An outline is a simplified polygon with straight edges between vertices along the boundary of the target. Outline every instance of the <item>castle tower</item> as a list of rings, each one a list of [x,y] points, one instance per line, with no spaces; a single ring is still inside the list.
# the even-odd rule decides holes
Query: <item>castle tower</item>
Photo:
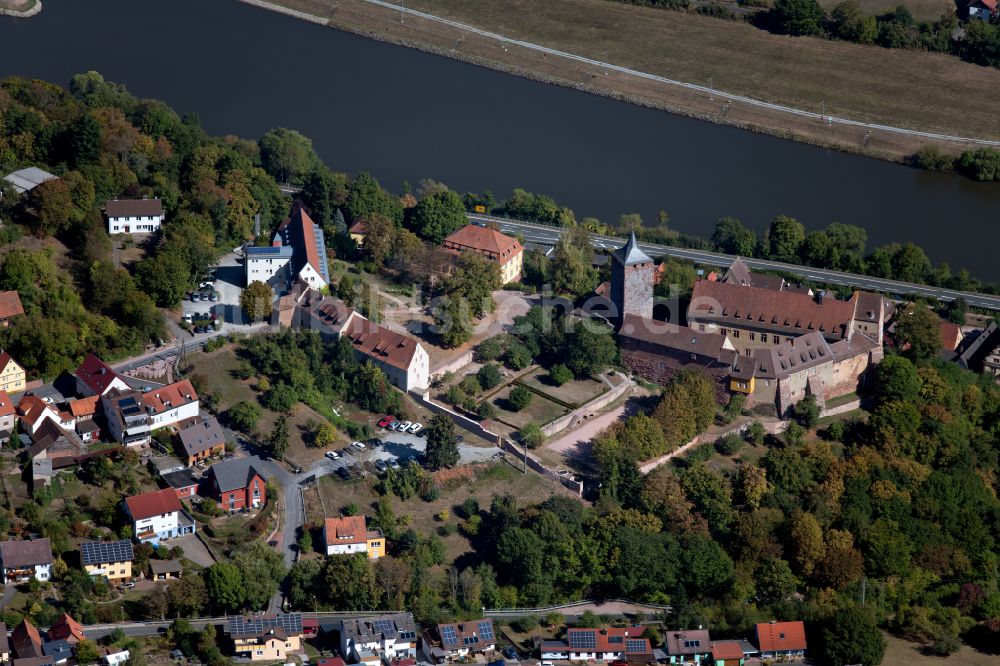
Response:
[[[639,248],[634,231],[625,245],[612,253],[611,281],[611,299],[617,309],[619,319],[629,314],[652,319],[653,312],[654,261]]]

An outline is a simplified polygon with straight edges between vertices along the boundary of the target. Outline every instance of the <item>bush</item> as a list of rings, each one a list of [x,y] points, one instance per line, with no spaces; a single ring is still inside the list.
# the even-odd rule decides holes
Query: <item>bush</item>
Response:
[[[755,421],[750,423],[745,432],[745,437],[747,441],[755,446],[763,444],[767,433],[765,427],[759,422]]]
[[[744,440],[736,434],[730,434],[716,440],[715,445],[716,450],[722,455],[731,456],[739,452],[745,444]]]
[[[498,366],[492,363],[490,363],[481,367],[477,373],[476,377],[480,386],[484,390],[489,390],[500,384],[502,380],[502,374]]]
[[[825,435],[828,440],[843,442],[846,431],[846,425],[841,421],[835,421],[826,428]]]
[[[508,397],[508,400],[514,411],[521,411],[529,405],[532,399],[532,393],[527,389],[521,386],[516,386],[511,391]]]
[[[541,429],[537,424],[529,423],[522,428],[518,433],[518,437],[519,441],[529,448],[535,449],[544,442],[545,436]]]
[[[558,386],[562,386],[573,378],[573,373],[565,364],[557,364],[552,367],[549,372],[549,376],[553,383]]]
[[[955,169],[956,163],[955,158],[945,153],[934,147],[926,147],[921,149],[911,156],[910,161],[913,165],[924,169],[936,171],[951,171]]]
[[[508,367],[514,370],[521,370],[529,366],[532,361],[532,356],[529,349],[519,342],[515,342],[510,345],[504,357],[504,364]]]
[[[476,375],[468,375],[462,379],[459,385],[462,391],[468,395],[475,395],[482,391],[482,387]]]
[[[820,415],[821,411],[815,396],[810,394],[796,404],[793,411],[796,419],[804,428],[809,429],[815,427]]]
[[[475,356],[477,361],[484,362],[494,361],[503,355],[505,350],[502,336],[495,336],[481,342],[477,347]]]
[[[701,15],[728,20],[739,20],[739,17],[730,9],[714,1],[707,4],[697,7],[696,12]]]
[[[791,421],[784,432],[783,439],[788,446],[796,446],[800,444],[805,434],[805,428],[796,421]]]
[[[480,420],[485,420],[494,418],[496,414],[496,410],[493,404],[487,401],[484,401],[476,407],[475,412]]]

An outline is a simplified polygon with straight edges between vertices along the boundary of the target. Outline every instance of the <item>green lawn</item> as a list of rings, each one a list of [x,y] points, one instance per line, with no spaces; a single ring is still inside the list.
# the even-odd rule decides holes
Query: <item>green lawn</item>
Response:
[[[540,368],[520,379],[521,383],[545,394],[557,400],[576,406],[580,406],[606,392],[609,388],[602,382],[591,378],[581,379],[573,379],[560,387],[550,380],[548,370]]]
[[[234,373],[242,363],[235,352],[236,345],[228,344],[219,349],[208,353],[197,353],[188,357],[191,365],[189,375],[198,375],[199,379],[218,400],[218,409],[221,413],[237,402],[244,400],[254,400],[256,396],[248,382],[237,379]]]
[[[490,401],[497,409],[497,419],[516,428],[520,428],[529,423],[544,424],[570,411],[561,405],[534,393],[529,405],[520,411],[512,411],[508,398],[512,387],[508,386],[493,395]]]

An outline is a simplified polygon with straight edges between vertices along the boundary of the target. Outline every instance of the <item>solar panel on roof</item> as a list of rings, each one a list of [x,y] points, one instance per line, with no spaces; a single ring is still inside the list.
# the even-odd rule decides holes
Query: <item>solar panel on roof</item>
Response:
[[[478,623],[478,631],[481,639],[488,641],[492,641],[495,640],[492,623],[488,621],[482,621]]]
[[[569,634],[569,643],[571,648],[586,649],[596,649],[596,632],[593,630],[587,630],[585,631],[575,631]]]
[[[442,627],[441,628],[442,643],[446,645],[452,645],[457,643],[457,637],[454,626],[447,625]]]
[[[81,558],[84,564],[108,563],[129,561],[133,559],[134,553],[131,541],[124,540],[113,542],[86,542],[81,545]]]
[[[477,641],[476,637],[472,636],[468,636],[468,637],[463,638],[463,644],[468,645],[473,645],[473,644],[477,643]]]
[[[644,652],[646,649],[646,641],[637,639],[627,639],[626,642],[626,652]]]
[[[389,634],[394,633],[395,629],[394,623],[390,620],[384,619],[373,621],[373,626],[376,632],[383,634]]]

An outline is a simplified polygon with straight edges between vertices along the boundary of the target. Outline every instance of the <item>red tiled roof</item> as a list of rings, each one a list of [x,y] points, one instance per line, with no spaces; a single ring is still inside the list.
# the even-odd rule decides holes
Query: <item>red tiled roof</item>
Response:
[[[95,395],[90,397],[70,400],[68,404],[70,414],[75,417],[87,416],[91,416],[95,414],[97,410],[97,406],[100,396]]]
[[[738,641],[719,641],[712,644],[712,659],[717,660],[742,659],[744,655],[743,649]]]
[[[4,350],[0,350],[0,371],[6,368],[8,364],[12,361],[16,363],[12,357],[8,352]]]
[[[0,319],[5,319],[24,314],[24,310],[17,291],[2,291],[0,294]]]
[[[354,222],[349,229],[349,234],[356,234],[363,235],[367,234],[368,228],[368,222],[367,218],[361,217]]]
[[[846,302],[829,297],[819,301],[805,293],[790,291],[778,291],[731,283],[700,280],[694,284],[691,302],[688,309],[688,319],[712,319],[722,325],[726,322],[731,322],[735,325],[755,326],[763,329],[789,331],[805,333],[814,330],[823,332],[827,337],[844,338],[849,335],[858,297],[858,291]]]
[[[92,391],[98,395],[102,395],[117,377],[113,369],[92,353],[89,353],[76,372],[76,376],[89,387]]]
[[[959,325],[942,319],[940,323],[940,336],[942,348],[950,351],[954,351],[962,341],[962,333]]]
[[[491,258],[499,258],[504,263],[523,249],[519,241],[490,228],[469,224],[448,236],[442,243],[442,247],[449,250],[460,251],[470,250],[486,255]]]
[[[315,225],[307,213],[299,206],[292,214],[292,221],[301,226],[301,232],[302,240],[306,254],[306,260],[321,277],[325,274],[321,267],[322,267],[321,259],[314,229]]]
[[[322,658],[318,660],[318,666],[346,666],[343,658],[339,657],[332,657],[330,658]],[[303,620],[304,627],[306,623],[306,620]]]
[[[0,417],[7,417],[12,416],[16,413],[14,405],[8,393],[4,390],[0,390]]]
[[[21,623],[16,626],[12,632],[11,637],[11,643],[16,656],[20,659],[27,658],[39,657],[43,656],[41,637],[36,627],[27,619],[23,619]]]
[[[404,370],[409,368],[418,345],[417,341],[361,317],[354,317],[343,333],[351,340],[354,348],[367,356]]]
[[[807,648],[803,621],[784,622],[760,623],[755,626],[758,640],[758,649],[762,652],[774,652],[803,650]]]
[[[77,641],[81,641],[85,639],[83,627],[67,613],[63,613],[53,625],[49,628],[48,635],[50,640],[67,640],[74,639]]]
[[[158,414],[198,400],[198,396],[189,380],[185,379],[166,386],[160,389],[144,394],[141,399],[145,405],[152,409],[152,413]]]
[[[181,505],[173,488],[165,488],[160,490],[146,493],[125,499],[129,513],[133,520],[139,520],[155,516],[167,514],[181,510]]]
[[[351,544],[366,543],[367,537],[366,518],[362,515],[355,515],[336,518],[326,518],[324,532],[325,541],[327,545],[342,544]]]
[[[27,423],[32,428],[47,411],[53,416],[57,416],[56,411],[41,399],[33,394],[25,394],[20,400],[17,406],[17,412],[23,421]]]

